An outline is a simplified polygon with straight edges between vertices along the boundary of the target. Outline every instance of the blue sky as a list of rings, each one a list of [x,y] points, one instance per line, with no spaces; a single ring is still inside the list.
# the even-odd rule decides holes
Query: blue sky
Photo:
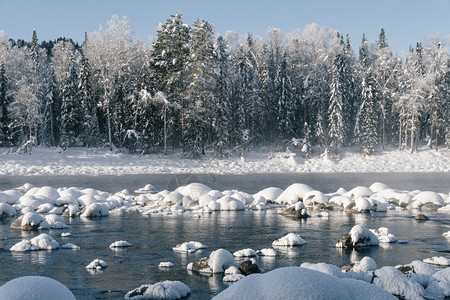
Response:
[[[349,33],[354,49],[359,46],[364,31],[369,40],[377,40],[381,26],[385,28],[389,45],[397,52],[407,52],[409,45],[423,40],[428,36],[438,34],[442,37],[450,36],[450,0],[438,0],[421,1],[413,0],[380,0],[374,1],[340,0],[312,0],[308,1],[294,0],[260,0],[256,1],[234,0],[162,0],[156,1],[126,0],[74,0],[70,1],[62,0],[0,0],[0,27],[10,38],[30,40],[33,28],[36,28],[39,40],[53,40],[59,37],[69,37],[82,43],[85,32],[92,32],[97,30],[101,24],[105,25],[107,20],[114,14],[128,17],[137,38],[147,41],[149,36],[156,35],[156,28],[175,12],[181,12],[185,22],[191,25],[197,18],[206,19],[215,26],[216,32],[223,34],[229,29],[238,33],[250,33],[263,36],[270,27],[280,28],[284,33],[303,28],[312,23],[338,30],[344,34]]]

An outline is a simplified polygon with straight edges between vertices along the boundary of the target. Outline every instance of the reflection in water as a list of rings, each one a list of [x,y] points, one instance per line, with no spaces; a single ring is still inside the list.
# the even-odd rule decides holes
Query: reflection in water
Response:
[[[321,218],[314,215],[306,220],[296,220],[279,215],[275,210],[263,211],[217,212],[209,214],[202,214],[200,218],[193,218],[192,213],[176,214],[168,216],[156,215],[145,217],[132,213],[97,219],[72,218],[69,231],[72,235],[63,239],[60,230],[51,230],[47,232],[60,243],[73,243],[81,247],[80,251],[70,251],[62,249],[50,251],[16,252],[6,250],[24,238],[31,238],[41,232],[28,232],[12,231],[0,224],[0,232],[8,233],[8,239],[0,241],[1,247],[6,251],[0,251],[0,285],[13,278],[26,275],[41,275],[55,277],[71,289],[77,298],[84,299],[100,294],[103,299],[116,299],[140,285],[167,280],[178,280],[187,284],[193,292],[190,299],[208,299],[228,286],[222,282],[223,275],[206,276],[191,273],[185,269],[189,263],[210,255],[211,251],[222,248],[232,252],[247,248],[258,250],[272,247],[272,242],[290,232],[300,234],[308,243],[299,247],[277,247],[278,257],[256,257],[257,264],[267,272],[276,268],[287,266],[298,266],[304,262],[316,263],[321,262],[329,263],[341,267],[370,255],[379,266],[405,264],[415,260],[440,255],[448,255],[444,251],[450,248],[449,241],[441,235],[450,229],[443,222],[448,216],[440,213],[429,213],[430,219],[437,220],[418,224],[407,210],[384,213],[350,214],[340,211],[331,211],[328,218]],[[409,244],[389,244],[352,250],[336,248],[335,244],[339,238],[348,233],[356,223],[372,229],[387,227],[399,239],[409,240]],[[209,247],[194,253],[180,253],[172,250],[177,244],[196,240]],[[86,270],[85,266],[95,258],[101,258],[109,264],[105,270]],[[111,250],[108,245],[118,240],[125,240],[134,245],[128,248]],[[171,261],[175,267],[161,270],[158,265],[163,261]],[[236,258],[236,264],[244,260]],[[112,293],[104,291],[117,291]]]

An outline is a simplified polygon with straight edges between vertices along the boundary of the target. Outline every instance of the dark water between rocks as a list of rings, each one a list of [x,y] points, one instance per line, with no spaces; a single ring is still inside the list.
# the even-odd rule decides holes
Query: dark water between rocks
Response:
[[[218,212],[203,215],[198,220],[189,212],[178,215],[153,215],[147,218],[136,213],[114,215],[99,219],[74,218],[65,221],[71,227],[64,230],[53,230],[45,231],[62,244],[70,242],[80,246],[81,250],[69,250],[65,249],[17,253],[8,251],[10,247],[23,239],[37,236],[40,232],[29,233],[9,230],[12,219],[0,219],[0,285],[16,277],[28,275],[39,275],[48,276],[60,281],[72,291],[78,299],[120,299],[129,291],[141,285],[167,280],[179,280],[188,285],[192,291],[191,299],[208,299],[227,287],[222,281],[223,275],[203,276],[189,273],[186,269],[187,264],[208,255],[220,247],[232,252],[246,248],[257,250],[270,247],[273,241],[290,232],[299,233],[308,243],[299,247],[276,248],[279,257],[257,257],[257,264],[266,271],[285,266],[297,266],[304,262],[324,262],[342,266],[366,256],[372,257],[378,266],[406,264],[414,260],[438,256],[450,257],[450,241],[442,237],[442,233],[450,231],[450,219],[447,213],[426,213],[432,220],[420,223],[414,220],[415,212],[403,211],[380,212],[367,214],[349,214],[337,211],[333,212],[326,218],[317,217],[317,213],[311,212],[312,217],[306,220],[294,220],[280,215],[274,210],[262,211]],[[131,191],[152,182],[159,190],[196,180],[220,190],[235,189],[253,193],[270,186],[286,187],[294,182],[306,183],[323,192],[335,191],[339,187],[351,188],[360,185],[369,185],[378,180],[395,188],[412,190],[416,189],[449,192],[449,174],[410,174],[410,178],[389,174],[349,174],[315,174],[289,175],[259,174],[240,176],[225,176],[197,175],[188,179],[189,175],[158,175],[150,176],[138,175],[118,177],[109,176],[89,177],[85,176],[0,178],[0,191],[30,182],[36,185],[91,187],[112,192],[127,188]],[[348,251],[335,248],[336,241],[356,224],[371,228],[388,227],[398,239],[409,240],[408,244],[392,244],[369,248],[362,251]],[[188,254],[175,253],[171,248],[186,241],[198,241],[208,246],[208,249]],[[89,272],[84,267],[97,257],[109,263],[105,271]],[[126,240],[134,245],[129,248],[116,251],[109,249],[109,245],[116,240]],[[168,261],[175,263],[173,268],[159,268],[158,263]],[[65,238],[60,236],[62,232],[70,232],[72,236]]]

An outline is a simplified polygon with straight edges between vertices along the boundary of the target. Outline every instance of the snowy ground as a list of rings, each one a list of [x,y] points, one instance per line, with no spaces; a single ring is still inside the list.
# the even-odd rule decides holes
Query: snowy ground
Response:
[[[442,148],[437,152],[426,147],[421,148],[418,152],[413,153],[395,150],[381,152],[376,155],[366,157],[354,152],[346,151],[337,159],[330,159],[322,157],[314,157],[306,159],[289,152],[259,151],[247,152],[244,157],[238,157],[227,159],[220,159],[208,155],[201,160],[184,159],[179,154],[166,156],[160,155],[131,155],[123,153],[111,153],[104,149],[71,148],[65,151],[55,148],[46,148],[34,147],[31,155],[22,155],[11,153],[5,149],[0,153],[0,175],[110,175],[180,173],[215,174],[279,173],[292,172],[450,172],[450,150]]]

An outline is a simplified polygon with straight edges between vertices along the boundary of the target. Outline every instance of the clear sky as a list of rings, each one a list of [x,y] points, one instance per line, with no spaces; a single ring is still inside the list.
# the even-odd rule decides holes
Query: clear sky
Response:
[[[184,22],[190,25],[198,18],[205,19],[212,23],[218,33],[223,34],[229,30],[243,34],[249,32],[263,37],[270,27],[280,29],[285,33],[304,28],[308,24],[314,23],[337,30],[344,34],[348,33],[355,48],[359,46],[364,31],[369,40],[377,40],[381,26],[385,28],[389,45],[397,52],[407,52],[409,45],[423,40],[428,36],[438,34],[442,37],[450,37],[450,0],[374,0],[370,1],[360,0],[291,0],[218,0],[146,0],[70,0],[0,0],[0,27],[10,38],[17,39],[31,40],[32,30],[36,28],[39,41],[55,39],[59,37],[67,37],[79,42],[83,41],[85,32],[94,32],[115,14],[128,17],[135,33],[134,37],[149,42],[149,36],[155,36],[158,23],[162,23],[175,12],[182,13]]]

